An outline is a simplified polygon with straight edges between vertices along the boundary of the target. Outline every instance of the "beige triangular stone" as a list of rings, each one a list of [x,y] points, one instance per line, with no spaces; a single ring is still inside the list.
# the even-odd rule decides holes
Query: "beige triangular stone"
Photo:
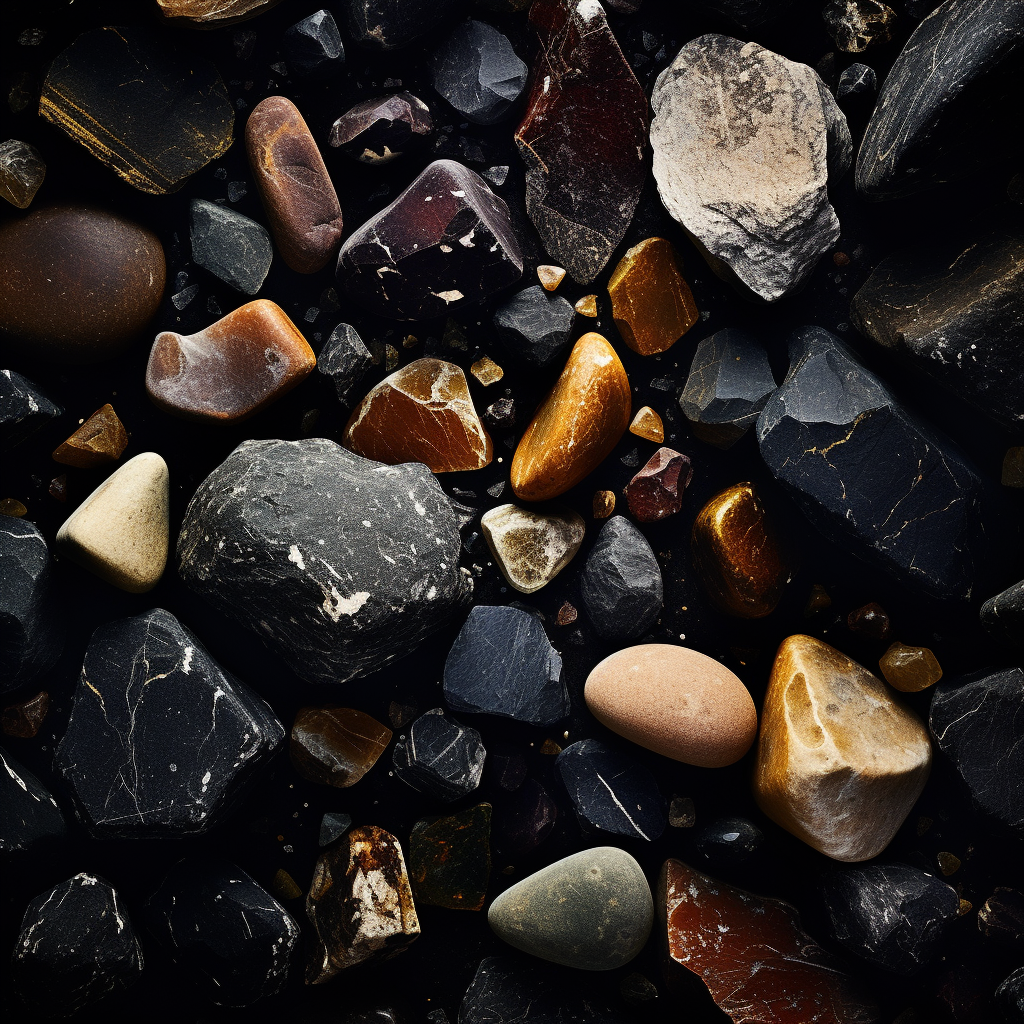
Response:
[[[167,560],[169,540],[169,469],[160,455],[147,451],[128,461],[89,495],[57,532],[56,543],[59,552],[113,585],[130,592],[141,593],[152,589],[161,578]]]

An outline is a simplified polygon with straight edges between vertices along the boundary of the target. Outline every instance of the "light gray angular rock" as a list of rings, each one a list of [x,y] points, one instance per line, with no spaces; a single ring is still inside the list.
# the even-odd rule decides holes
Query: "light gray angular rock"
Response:
[[[227,207],[200,199],[193,199],[190,212],[190,237],[194,262],[235,289],[247,295],[256,295],[269,272],[273,257],[273,248],[269,232],[259,223]]]
[[[742,291],[770,302],[790,294],[802,284],[823,254],[839,238],[839,223],[827,195],[827,180],[840,177],[848,169],[853,147],[844,115],[815,71],[755,44],[712,33],[686,43],[670,66],[657,79],[651,101],[654,114],[651,129],[655,176],[664,206],[689,233],[717,275],[738,285]]]
[[[331,380],[339,402],[345,406],[353,389],[360,382],[372,363],[372,355],[354,327],[346,323],[341,323],[335,327],[317,358],[316,367],[319,373]]]
[[[364,459],[323,438],[298,441],[252,440],[243,442],[199,487],[186,512],[177,547],[179,573],[186,584],[227,615],[261,636],[301,678],[313,683],[338,683],[366,675],[407,654],[469,602],[472,592],[472,578],[457,566],[461,540],[454,511],[432,473],[421,463],[388,466]]]

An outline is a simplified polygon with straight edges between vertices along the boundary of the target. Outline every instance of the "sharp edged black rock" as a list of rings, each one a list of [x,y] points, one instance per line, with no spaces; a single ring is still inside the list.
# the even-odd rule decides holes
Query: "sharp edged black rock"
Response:
[[[1024,579],[985,601],[980,610],[980,618],[982,625],[987,632],[1007,643],[1018,645],[1024,644]]]
[[[864,95],[869,96],[873,95],[877,89],[877,75],[872,67],[859,63],[855,63],[846,68],[840,76],[836,93],[837,99],[842,100],[848,97],[860,96]]]
[[[575,313],[573,306],[561,296],[553,295],[537,285],[522,290],[498,308],[494,315],[494,322],[499,337],[509,355],[529,365],[541,368],[549,367],[565,353],[570,339]]]
[[[226,673],[173,615],[160,608],[99,627],[91,636],[74,696],[70,721],[55,755],[55,767],[72,791],[80,817],[96,838],[134,838],[189,835],[204,832],[223,816],[243,786],[271,756],[284,738],[284,729],[269,707],[243,684]]]
[[[770,398],[756,425],[761,455],[776,478],[788,487],[809,519],[827,536],[846,535],[855,554],[888,570],[905,585],[939,599],[966,599],[970,596],[984,538],[982,519],[983,488],[979,475],[950,441],[906,412],[877,377],[861,366],[839,339],[819,327],[797,330],[790,339],[790,366],[785,381]]]
[[[393,763],[397,775],[414,789],[446,802],[457,800],[476,789],[482,777],[486,753],[479,731],[463,725],[444,713],[443,709],[435,708],[415,720],[409,728],[407,737],[399,740],[393,749]]]
[[[38,778],[22,766],[0,747],[0,855],[21,852],[32,852],[47,843],[63,839],[66,833],[64,818],[52,795]]]
[[[247,295],[256,295],[265,280],[273,260],[273,248],[268,231],[257,222],[229,208],[202,199],[194,199],[191,204],[190,237],[194,262],[237,290]]]
[[[24,1004],[43,1017],[68,1017],[115,991],[128,987],[137,981],[143,970],[142,950],[124,906],[110,884],[98,876],[80,873],[35,898],[27,907],[12,959],[11,974],[12,986]]]
[[[354,327],[346,323],[341,323],[335,327],[317,358],[317,370],[332,381],[339,402],[346,406],[353,390],[362,379],[372,363],[372,355]]]
[[[458,568],[460,537],[452,507],[431,472],[421,464],[386,466],[357,456],[327,439],[245,441],[200,486],[187,509],[177,548],[180,575],[185,583],[230,617],[257,633],[301,678],[314,683],[335,683],[366,675],[405,655],[470,602],[472,579]]]
[[[348,25],[350,33],[357,43],[374,49],[389,50],[404,47],[427,31],[436,27],[455,15],[464,5],[465,0],[348,0]]]
[[[284,33],[281,53],[289,70],[298,77],[319,80],[324,80],[338,75],[344,68],[345,54],[339,31],[333,15],[327,10],[321,9],[289,27]]]
[[[41,427],[62,414],[62,409],[39,391],[33,383],[14,370],[0,370],[0,453],[16,446]]]

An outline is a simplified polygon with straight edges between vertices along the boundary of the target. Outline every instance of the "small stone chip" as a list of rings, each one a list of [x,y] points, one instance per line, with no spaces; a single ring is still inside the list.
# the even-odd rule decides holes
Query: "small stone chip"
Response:
[[[52,457],[57,462],[79,468],[92,468],[116,461],[128,445],[128,434],[112,406],[108,403],[98,410],[54,451]]]
[[[593,294],[582,297],[576,302],[574,308],[578,314],[593,318],[598,316],[597,300],[597,296]]]
[[[593,518],[598,519],[605,519],[612,515],[615,509],[616,501],[616,497],[614,492],[609,490],[600,490],[594,493],[592,501],[592,506]]]
[[[470,366],[470,373],[485,387],[500,381],[504,375],[504,370],[488,356],[484,355]]]
[[[557,266],[549,265],[541,265],[537,267],[538,278],[545,290],[552,292],[556,290],[564,278],[566,273],[565,269]]]
[[[630,432],[636,436],[661,444],[665,439],[664,426],[661,416],[649,406],[644,406],[636,413],[629,428]]]

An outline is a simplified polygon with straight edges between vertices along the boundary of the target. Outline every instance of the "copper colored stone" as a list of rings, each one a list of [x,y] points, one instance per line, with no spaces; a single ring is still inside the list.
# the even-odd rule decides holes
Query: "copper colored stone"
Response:
[[[615,509],[616,503],[616,497],[614,492],[609,490],[600,490],[595,492],[592,501],[592,510],[593,518],[598,519],[604,519],[611,516]]]
[[[78,468],[91,468],[115,461],[121,456],[128,444],[128,434],[109,402],[98,410],[62,444],[53,453],[53,459],[57,462]]]
[[[545,501],[561,495],[583,480],[609,455],[628,427],[631,409],[630,385],[622,364],[613,348],[601,335],[590,332],[577,341],[557,382],[540,407],[519,443],[511,466],[511,484],[516,495],[526,501]]]
[[[699,873],[679,860],[669,859],[662,868],[656,905],[664,931],[669,961],[677,975],[669,974],[669,984],[685,984],[680,967],[700,978],[721,1010],[736,1024],[873,1024],[880,1019],[874,1006],[862,996],[840,962],[825,951],[803,930],[796,910],[785,902],[753,894]]]
[[[630,512],[639,522],[653,522],[676,513],[681,509],[685,489],[692,478],[693,470],[688,457],[667,447],[661,447],[624,488]]]
[[[321,270],[336,252],[342,236],[342,214],[337,195],[316,143],[299,111],[291,101],[281,96],[270,96],[260,102],[250,114],[245,131],[246,147],[250,165],[268,217],[276,245],[287,265],[296,272],[310,274]]]
[[[593,294],[589,294],[582,297],[575,303],[574,307],[575,311],[581,315],[591,318],[596,318],[598,314],[597,296]]]
[[[489,465],[493,456],[493,444],[475,409],[463,370],[455,364],[434,358],[421,358],[396,371],[372,388],[352,414],[341,437],[343,446],[367,458],[393,465],[408,462],[423,462],[435,473],[473,470]]]
[[[556,616],[556,625],[563,627],[571,624],[577,621],[578,615],[578,610],[569,601],[564,601]]]
[[[942,670],[933,652],[927,648],[910,646],[897,642],[892,644],[879,661],[881,672],[888,683],[896,689],[905,692],[918,692],[928,688],[938,682],[943,676]]]
[[[194,28],[211,29],[233,24],[253,18],[276,6],[281,0],[156,0],[160,14],[171,23],[187,25]]]
[[[629,428],[630,432],[637,436],[661,444],[664,440],[664,424],[659,414],[649,406],[644,406],[636,413]]]
[[[23,218],[8,221],[0,227],[0,330],[8,336],[7,347],[30,358],[66,364],[92,363],[120,354],[155,315],[164,290],[166,267],[163,249],[158,238],[148,230],[116,214],[90,207],[62,205],[41,208]]]
[[[381,756],[392,736],[392,731],[364,712],[344,707],[303,707],[297,713],[291,730],[289,750],[292,765],[299,774],[313,782],[343,788],[350,787],[359,781]]]
[[[302,381],[315,368],[315,355],[300,332],[279,306],[268,300],[256,300],[243,305],[197,334],[186,336],[167,331],[158,335],[151,351],[146,373],[146,387],[150,398],[165,412],[189,419],[214,422],[239,422],[257,413]]]
[[[5,735],[20,738],[31,738],[36,736],[50,708],[49,693],[42,691],[24,702],[6,707],[2,714],[2,730]]]
[[[792,574],[792,569],[779,535],[753,484],[741,482],[718,493],[703,508],[694,522],[691,539],[694,566],[715,606],[722,612],[741,618],[754,619],[769,615],[776,607]]]
[[[690,288],[679,272],[674,248],[667,240],[655,237],[647,239],[627,251],[612,274],[608,287],[612,302],[612,313],[622,338],[631,349],[643,356],[664,353],[698,321],[698,313]]]

